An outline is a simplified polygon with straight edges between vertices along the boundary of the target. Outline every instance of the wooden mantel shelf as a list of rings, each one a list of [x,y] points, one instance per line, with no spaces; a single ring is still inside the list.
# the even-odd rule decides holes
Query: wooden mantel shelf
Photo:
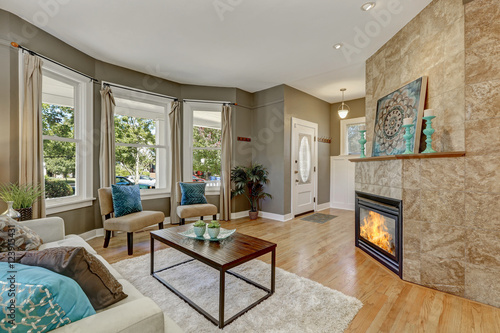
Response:
[[[406,159],[416,159],[439,158],[446,158],[461,157],[466,155],[465,151],[458,151],[454,152],[445,152],[412,154],[403,154],[399,155],[379,156],[375,157],[357,158],[349,159],[350,162],[360,162],[383,161],[389,160]]]

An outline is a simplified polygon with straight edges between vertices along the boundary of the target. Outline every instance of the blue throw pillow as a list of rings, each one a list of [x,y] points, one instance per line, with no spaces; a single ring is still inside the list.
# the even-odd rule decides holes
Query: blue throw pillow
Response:
[[[142,211],[142,207],[140,195],[140,190],[139,185],[128,186],[112,185],[112,192],[113,206],[115,217],[119,217],[133,213]]]
[[[181,205],[204,204],[208,203],[205,196],[205,189],[206,183],[199,183],[179,183],[181,190],[182,196],[181,201]]]
[[[17,264],[10,264],[6,262],[0,262],[0,306],[3,310],[0,317],[0,330],[3,324],[7,332],[11,331],[17,333],[49,331],[95,314],[96,312],[80,286],[70,278],[40,267]]]

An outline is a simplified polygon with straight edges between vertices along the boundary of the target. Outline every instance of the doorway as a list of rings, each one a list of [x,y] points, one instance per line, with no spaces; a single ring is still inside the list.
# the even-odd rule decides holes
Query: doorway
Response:
[[[296,118],[292,118],[292,129],[291,133],[292,137],[291,152],[291,198],[292,215],[296,216],[307,212],[316,210],[317,186],[317,164],[318,159],[317,154],[317,140],[318,124],[300,119]]]

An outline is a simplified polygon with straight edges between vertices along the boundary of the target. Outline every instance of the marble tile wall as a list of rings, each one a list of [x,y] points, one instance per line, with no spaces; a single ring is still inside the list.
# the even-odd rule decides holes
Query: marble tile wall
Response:
[[[408,82],[424,75],[429,76],[429,82],[426,108],[434,108],[437,114],[433,148],[439,151],[466,151],[466,157],[356,163],[356,190],[402,199],[404,206],[404,224],[403,228],[404,248],[403,279],[415,283],[495,306],[500,307],[500,139],[498,132],[500,126],[500,19],[500,0],[475,0],[464,5],[461,0],[435,0],[366,62],[366,114],[368,133],[367,151],[371,153],[371,143],[377,100]]]

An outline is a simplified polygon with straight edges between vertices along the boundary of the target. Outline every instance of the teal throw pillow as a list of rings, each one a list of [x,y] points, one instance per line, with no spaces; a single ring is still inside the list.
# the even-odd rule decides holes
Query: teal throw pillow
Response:
[[[28,332],[47,332],[95,314],[96,313],[89,300],[77,282],[68,277],[56,273],[42,267],[30,266],[14,263],[0,262],[0,306],[3,310],[0,314],[0,330],[7,332],[23,333]]]
[[[119,217],[133,213],[142,211],[142,207],[140,195],[140,190],[139,185],[128,186],[118,185],[112,185],[112,192],[113,206],[115,217]]]
[[[199,183],[179,183],[181,190],[182,196],[181,201],[181,205],[204,204],[208,203],[205,196],[205,189],[206,183]]]

